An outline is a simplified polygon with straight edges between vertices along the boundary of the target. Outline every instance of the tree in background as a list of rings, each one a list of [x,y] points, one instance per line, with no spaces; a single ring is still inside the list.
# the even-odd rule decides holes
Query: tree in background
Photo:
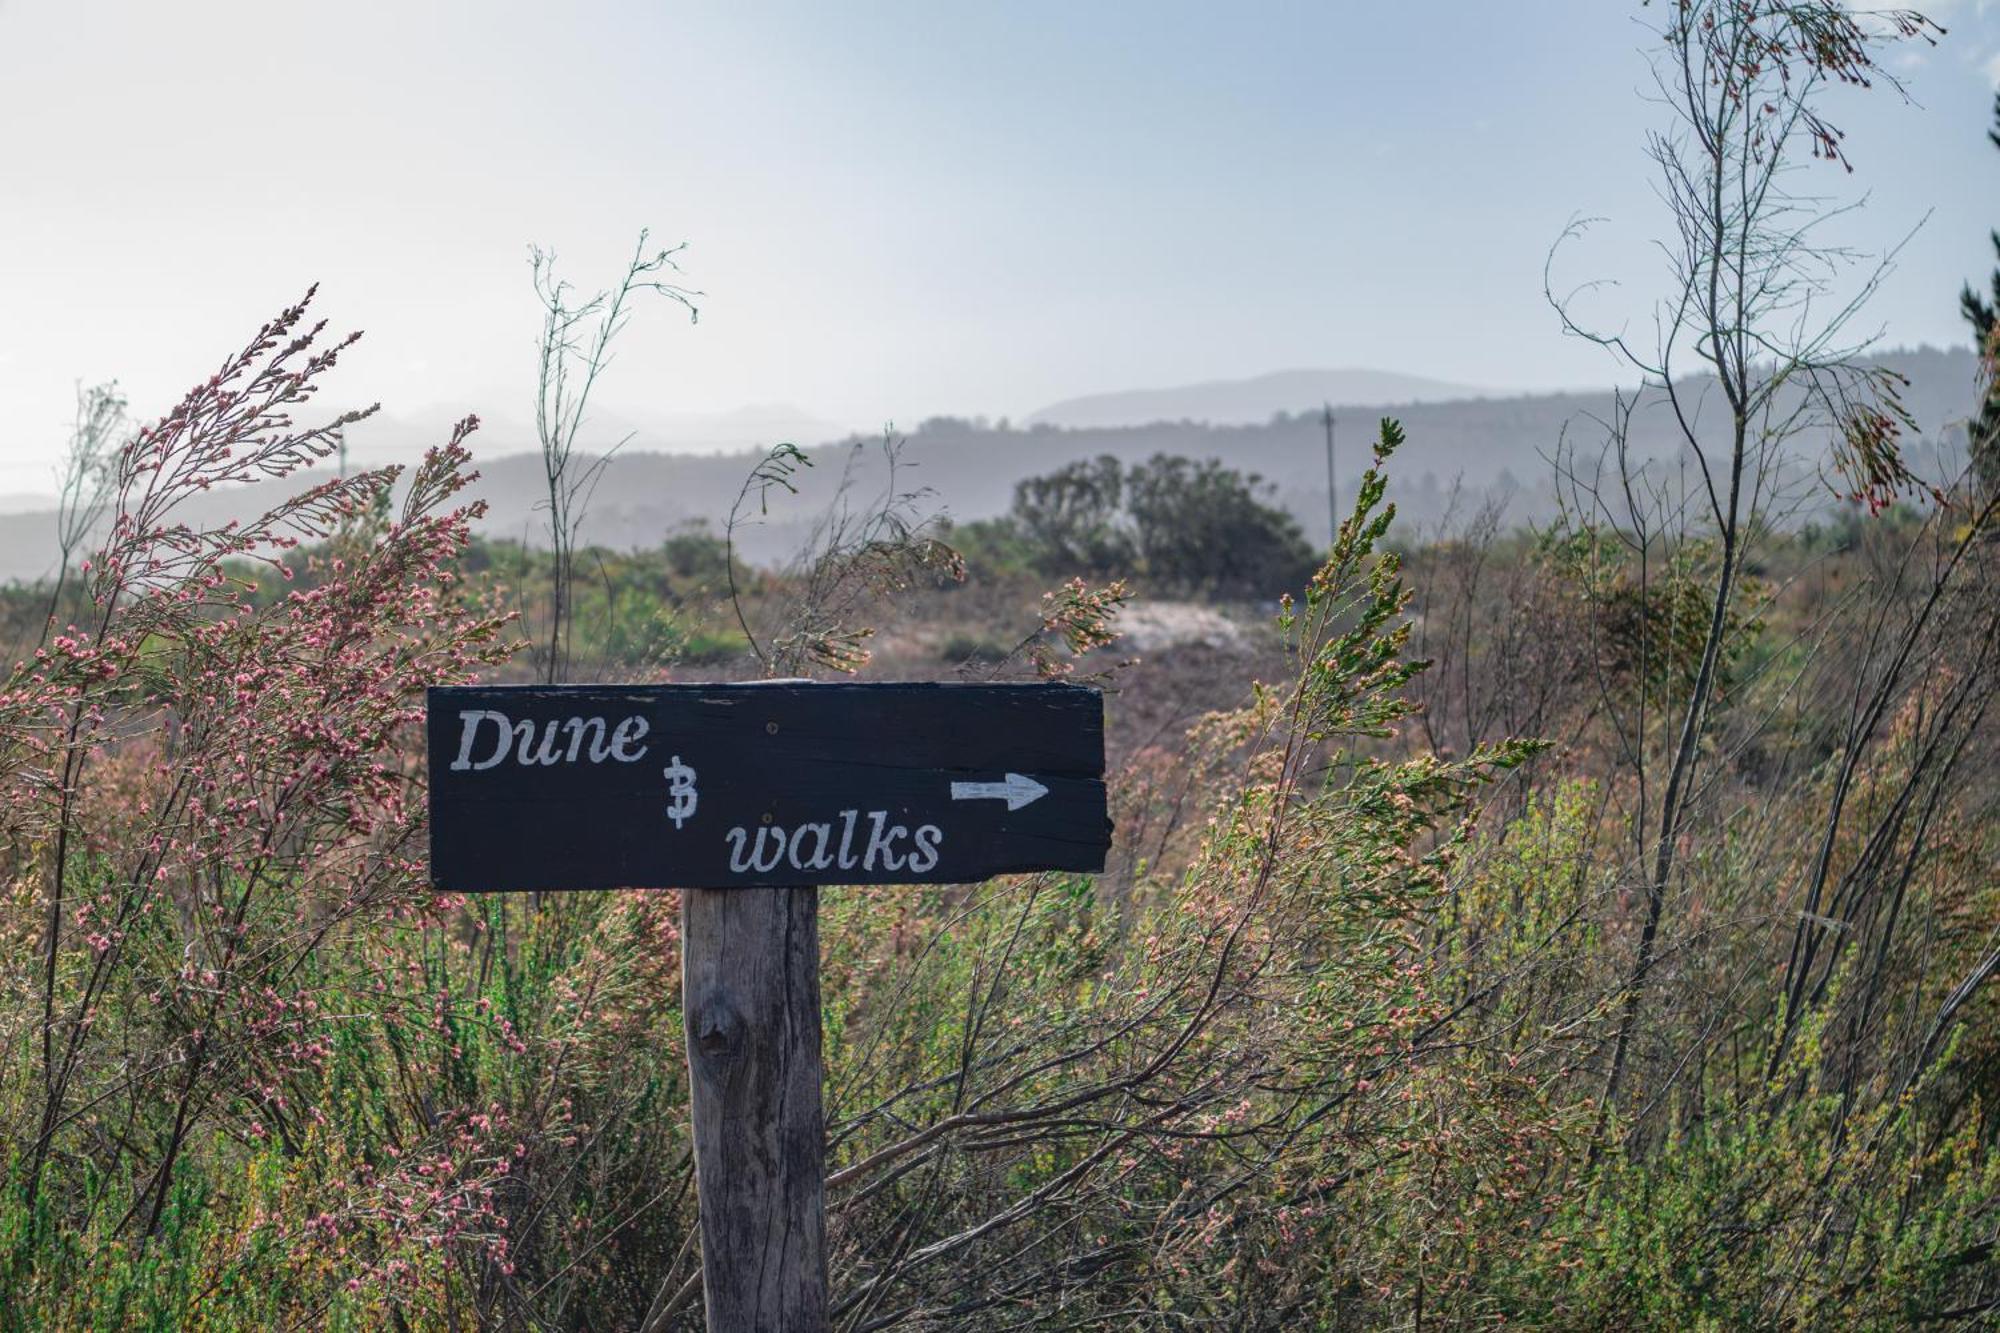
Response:
[[[1270,597],[1303,585],[1315,566],[1314,554],[1291,515],[1257,497],[1269,489],[1258,474],[1244,474],[1213,459],[1199,460],[1158,454],[1127,472],[1127,507],[1142,567],[1154,579],[1180,587],[1210,589],[1227,594]]]
[[[1220,462],[1160,454],[1128,468],[1112,455],[1074,462],[1051,473],[1017,483],[1008,534],[981,533],[983,540],[1009,534],[1023,544],[1035,569],[1053,576],[1142,574],[1164,588],[1229,596],[1270,597],[1301,586],[1316,564],[1295,519],[1259,496],[1270,489],[1261,477],[1223,466]]]
[[[1016,482],[1012,515],[1022,537],[1028,542],[1038,564],[1072,573],[1081,571],[1100,572],[1129,567],[1135,554],[1130,536],[1119,523],[1124,494],[1124,473],[1120,460],[1109,454],[1092,459],[1074,461],[1051,473]]]
[[[1975,335],[1975,347],[1987,368],[1980,405],[1968,429],[1969,452],[1975,470],[1986,488],[2000,487],[2000,380],[1992,372],[1996,359],[2000,359],[2000,264],[1996,264],[1991,280],[1991,297],[1984,297],[1968,282],[1961,292],[1961,308]],[[1996,93],[1994,104],[1994,126],[1987,134],[1996,148],[2000,148],[2000,93]],[[2000,228],[1990,233],[1996,254],[2000,257]]]

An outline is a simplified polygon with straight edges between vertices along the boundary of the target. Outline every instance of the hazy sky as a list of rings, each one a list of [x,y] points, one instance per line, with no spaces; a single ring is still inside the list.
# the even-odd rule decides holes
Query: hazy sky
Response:
[[[0,490],[45,490],[79,378],[119,377],[150,416],[313,280],[334,326],[368,331],[335,383],[342,402],[381,399],[388,411],[528,416],[537,318],[526,259],[530,241],[553,247],[579,285],[600,286],[621,266],[639,226],[688,243],[688,282],[706,291],[698,327],[664,304],[639,311],[604,393],[606,408],[639,417],[783,403],[846,426],[911,425],[934,413],[1017,415],[1074,394],[1320,365],[1388,368],[1510,390],[1608,381],[1603,354],[1561,336],[1539,290],[1548,245],[1576,213],[1611,219],[1580,262],[1641,279],[1624,291],[1641,312],[1643,240],[1661,229],[1641,145],[1661,109],[1645,101],[1644,8],[1617,0],[1247,3],[427,3],[249,4],[0,0]],[[1992,267],[1986,228],[2000,221],[2000,157],[1984,139],[2000,63],[2000,2],[1958,0],[1932,8],[1953,30],[1936,51],[1902,68],[1916,106],[1883,94],[1839,100],[1857,174],[1825,173],[1826,190],[1874,192],[1846,235],[1880,249],[1931,213],[1872,309],[1893,343],[1962,343],[1957,286]]]

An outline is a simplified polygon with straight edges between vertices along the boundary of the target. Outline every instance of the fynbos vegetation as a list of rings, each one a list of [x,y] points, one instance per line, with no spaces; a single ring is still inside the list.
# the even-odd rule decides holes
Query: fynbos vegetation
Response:
[[[1558,455],[1559,520],[1513,532],[1489,509],[1416,539],[1394,517],[1401,426],[1380,421],[1368,470],[1322,554],[1244,475],[1210,461],[1102,459],[1022,482],[1010,519],[950,529],[904,484],[840,499],[792,566],[759,569],[740,557],[738,529],[785,500],[804,454],[779,445],[748,474],[735,511],[631,553],[580,540],[591,466],[576,449],[583,403],[634,293],[684,300],[667,253],[635,259],[618,294],[578,305],[543,264],[542,434],[553,552],[475,538],[467,418],[418,465],[270,486],[333,457],[356,414],[316,410],[344,348],[292,306],[158,422],[127,437],[115,389],[83,395],[64,495],[62,576],[0,593],[11,652],[0,669],[0,1328],[691,1329],[702,1323],[701,1244],[683,1037],[680,904],[674,891],[440,895],[426,866],[423,690],[478,681],[858,674],[1107,679],[1113,845],[1107,872],[824,891],[819,914],[831,1319],[837,1328],[1899,1328],[1989,1325],[2000,1311],[2000,744],[2000,492],[1986,463],[1927,480],[1904,451],[1897,385],[1840,340],[1851,307],[1815,326],[1840,258],[1813,249],[1809,197],[1787,193],[1799,155],[1845,160],[1816,99],[1827,85],[1884,82],[1882,47],[1934,31],[1916,14],[1859,17],[1830,0],[1675,0],[1656,7],[1669,127],[1652,144],[1676,237],[1655,347],[1596,333],[1676,413],[1685,469],[1633,457],[1624,407]],[[1235,637],[1120,660],[1119,617],[1154,594],[1207,599]],[[1838,521],[1795,522],[1802,450],[1828,438]],[[457,766],[501,765],[515,734],[500,713],[467,714]],[[204,523],[198,497],[225,484],[279,493],[252,523]],[[569,759],[622,761],[618,731],[576,724]],[[1964,301],[1993,361],[1991,304],[1969,290]],[[1992,383],[1968,386],[1967,417],[1991,424]],[[1680,399],[1691,358],[1720,400]],[[734,829],[739,858],[789,831]]]

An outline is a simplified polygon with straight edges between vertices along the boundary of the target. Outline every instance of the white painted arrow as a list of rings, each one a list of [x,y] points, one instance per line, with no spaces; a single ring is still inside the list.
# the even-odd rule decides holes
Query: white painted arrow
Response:
[[[1039,799],[1049,791],[1045,786],[1026,776],[1011,772],[1006,774],[1004,782],[965,782],[955,781],[951,783],[951,797],[954,801],[977,799],[1004,799],[1010,811],[1018,809]]]

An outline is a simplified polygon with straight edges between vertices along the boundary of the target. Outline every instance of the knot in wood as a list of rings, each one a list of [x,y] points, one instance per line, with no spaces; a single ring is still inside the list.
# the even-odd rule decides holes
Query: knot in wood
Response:
[[[706,1061],[727,1061],[740,1057],[744,1048],[744,1025],[740,1016],[726,999],[712,995],[701,1005],[695,1014],[694,1033],[696,1047]]]

